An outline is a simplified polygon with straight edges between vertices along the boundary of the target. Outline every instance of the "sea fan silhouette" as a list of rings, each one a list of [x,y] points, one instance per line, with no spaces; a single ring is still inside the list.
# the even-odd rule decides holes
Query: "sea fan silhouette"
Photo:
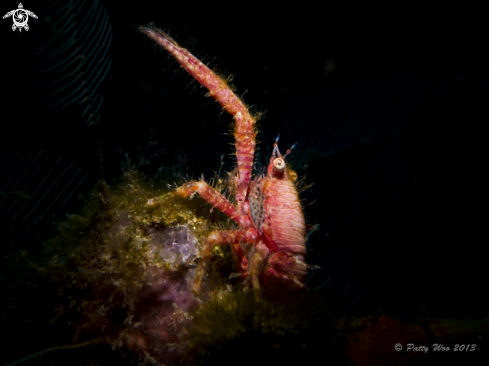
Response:
[[[66,108],[73,105],[81,106],[81,115],[88,126],[96,124],[100,118],[99,112],[104,98],[99,92],[99,87],[109,71],[112,60],[109,54],[109,49],[112,39],[112,32],[108,14],[104,5],[99,1],[92,2],[71,0],[65,4],[58,0],[40,13],[44,29],[38,32],[38,39],[41,46],[35,55],[39,60],[35,67],[39,76],[38,85],[47,89],[47,101],[54,107]]]

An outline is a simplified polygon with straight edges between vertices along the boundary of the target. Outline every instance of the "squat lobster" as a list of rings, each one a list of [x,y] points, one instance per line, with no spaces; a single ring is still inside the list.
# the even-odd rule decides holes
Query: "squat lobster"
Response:
[[[201,250],[201,258],[193,286],[194,292],[198,293],[210,259],[214,245],[231,245],[239,271],[249,280],[256,291],[260,288],[260,284],[270,280],[279,281],[288,287],[302,288],[305,279],[307,266],[304,260],[306,252],[305,243],[306,231],[304,217],[296,188],[293,180],[295,173],[286,168],[285,157],[289,154],[291,149],[282,157],[277,146],[278,138],[275,142],[266,175],[256,177],[251,181],[256,132],[255,127],[256,119],[250,115],[248,109],[225,82],[187,50],[181,47],[163,31],[151,26],[147,27],[141,26],[140,31],[164,48],[200,83],[209,90],[209,94],[221,104],[224,109],[233,116],[235,123],[234,131],[238,170],[237,175],[234,180],[236,201],[236,207],[213,188],[203,181],[191,181],[176,189],[176,193],[186,198],[196,192],[209,203],[224,213],[239,225],[239,230],[212,231],[204,241]]]

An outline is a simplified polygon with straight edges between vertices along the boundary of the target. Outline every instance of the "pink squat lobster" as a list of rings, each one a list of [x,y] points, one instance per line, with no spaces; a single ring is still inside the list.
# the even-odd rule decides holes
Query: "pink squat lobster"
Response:
[[[266,176],[258,176],[251,182],[256,133],[255,126],[256,119],[252,117],[244,103],[237,97],[226,83],[187,50],[179,46],[172,38],[158,28],[141,26],[140,31],[165,49],[201,84],[209,90],[209,94],[229,113],[233,116],[236,123],[234,131],[238,170],[238,175],[234,178],[236,202],[236,207],[213,188],[203,181],[191,181],[178,188],[176,193],[184,197],[190,196],[195,192],[238,224],[239,230],[212,231],[204,241],[201,250],[201,258],[193,286],[193,291],[198,294],[214,245],[231,245],[238,269],[251,283],[255,291],[260,288],[259,281],[275,280],[288,287],[303,288],[307,266],[304,259],[306,253],[305,242],[305,221],[295,184],[291,178],[295,178],[295,173],[286,169],[285,157],[289,154],[290,150],[282,157],[275,141]]]

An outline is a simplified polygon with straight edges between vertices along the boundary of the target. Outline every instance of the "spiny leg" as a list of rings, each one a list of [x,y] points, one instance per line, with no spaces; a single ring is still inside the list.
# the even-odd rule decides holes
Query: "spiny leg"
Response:
[[[303,282],[306,276],[307,267],[302,256],[297,256],[282,252],[274,253],[269,257],[268,262],[270,266],[266,270],[267,274],[277,278],[283,279],[293,283],[299,287],[304,288]]]
[[[238,178],[236,190],[236,197],[238,204],[242,204],[245,201],[247,190],[251,180],[252,169],[255,145],[256,132],[254,128],[255,120],[246,117],[239,112],[235,116],[236,123],[234,132],[238,170]]]
[[[230,245],[242,242],[253,242],[257,236],[257,231],[253,228],[251,228],[246,231],[235,230],[219,231],[214,231],[210,233],[203,243],[200,254],[201,258],[193,285],[193,289],[194,293],[198,294],[201,286],[202,281],[205,275],[208,263],[212,255],[212,250],[214,245]]]
[[[233,276],[242,277],[246,274],[248,266],[248,262],[244,253],[243,249],[240,244],[232,244],[231,247],[233,255],[235,259],[235,262],[237,273]]]
[[[226,198],[212,187],[203,181],[192,181],[186,183],[181,186],[176,190],[176,194],[186,198],[186,197],[190,196],[196,192],[209,203],[214,207],[225,214],[240,225],[245,224],[244,220],[248,219],[242,216],[238,211],[234,205],[229,202]]]
[[[256,119],[251,116],[246,106],[234,93],[227,83],[218,76],[187,50],[181,47],[168,35],[164,32],[154,27],[147,27],[141,26],[139,30],[168,51],[180,64],[187,71],[200,83],[209,90],[209,94],[221,104],[224,109],[234,117],[236,124],[234,132],[239,176],[237,183],[236,198],[239,206],[245,201],[246,194],[251,178],[256,135],[255,126]]]
[[[258,273],[261,273],[262,266],[264,261],[268,254],[268,249],[260,245],[254,245],[254,251],[251,258],[248,268],[249,281],[252,283],[252,287],[255,291],[255,296],[257,296],[258,301],[258,291],[260,287],[258,279]]]

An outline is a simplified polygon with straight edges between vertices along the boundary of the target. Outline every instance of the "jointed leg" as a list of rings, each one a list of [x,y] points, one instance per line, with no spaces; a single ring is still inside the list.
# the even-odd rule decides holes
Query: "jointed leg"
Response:
[[[194,182],[188,182],[176,189],[176,193],[183,197],[187,197],[191,195],[196,192],[209,203],[214,207],[225,214],[230,218],[239,224],[242,224],[242,217],[238,212],[235,206],[228,201],[223,195],[218,192],[213,188],[203,181],[197,181],[199,182],[192,181]]]
[[[255,142],[256,132],[254,126],[256,121],[249,115],[248,111],[245,116],[240,112],[234,115],[236,124],[234,132],[238,170],[238,177],[236,189],[236,198],[238,202],[238,205],[244,202],[249,184],[250,184],[255,146]]]
[[[140,31],[164,48],[179,62],[181,66],[197,80],[201,84],[209,90],[209,94],[230,114],[235,118],[236,125],[234,132],[236,143],[236,149],[239,178],[238,176],[236,198],[239,205],[243,203],[246,195],[246,191],[250,182],[255,146],[255,137],[256,133],[255,128],[256,118],[251,116],[246,105],[234,93],[231,87],[223,80],[187,50],[181,47],[168,35],[164,32],[154,27],[140,27]]]
[[[303,257],[299,255],[293,255],[281,252],[277,253],[273,253],[268,260],[269,266],[266,271],[267,274],[274,277],[290,281],[299,287],[304,287],[303,282],[306,276],[307,266],[304,261]]]
[[[240,244],[231,244],[231,247],[234,258],[235,258],[236,270],[244,276],[246,274],[248,266],[248,262],[246,257]]]
[[[257,292],[260,288],[258,279],[258,275],[261,271],[265,259],[268,253],[268,248],[258,245],[254,245],[254,251],[251,258],[248,268],[248,275],[252,285],[253,289]]]

